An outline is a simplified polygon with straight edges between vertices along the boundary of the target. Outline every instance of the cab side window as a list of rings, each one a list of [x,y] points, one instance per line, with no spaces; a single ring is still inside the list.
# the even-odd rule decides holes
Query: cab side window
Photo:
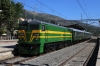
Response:
[[[42,31],[45,31],[45,25],[42,25]]]

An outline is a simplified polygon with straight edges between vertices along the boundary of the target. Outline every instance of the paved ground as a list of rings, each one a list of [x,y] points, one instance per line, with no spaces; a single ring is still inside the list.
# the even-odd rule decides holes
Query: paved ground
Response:
[[[13,50],[13,49],[17,43],[18,42],[4,42],[0,43],[0,52],[9,50]]]
[[[17,41],[11,41],[13,40],[7,41],[9,40],[5,41],[6,40],[2,41],[0,39],[0,60],[1,60],[9,58],[14,57],[13,53],[12,52],[14,48],[17,43]]]

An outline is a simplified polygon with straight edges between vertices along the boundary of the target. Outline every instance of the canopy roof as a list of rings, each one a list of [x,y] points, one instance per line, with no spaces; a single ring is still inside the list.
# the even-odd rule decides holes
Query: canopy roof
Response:
[[[73,28],[81,30],[85,30],[85,28],[84,28],[78,24],[74,24],[74,25],[65,26],[68,27]]]

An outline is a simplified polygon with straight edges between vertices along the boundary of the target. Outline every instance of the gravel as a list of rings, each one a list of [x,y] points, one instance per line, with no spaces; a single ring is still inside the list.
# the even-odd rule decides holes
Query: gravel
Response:
[[[95,45],[95,43],[91,43],[81,42],[83,43],[79,43],[75,45],[61,49],[61,50],[54,51],[40,56],[30,60],[23,62],[20,63],[22,64],[16,65],[13,66],[57,66],[62,63],[70,57],[77,53],[78,52],[85,47],[87,48],[84,50],[81,51],[83,52],[78,53],[75,57],[65,64],[65,66],[83,66],[82,63],[83,65],[85,61],[89,55],[89,54],[92,50]],[[16,59],[12,61],[7,61],[7,63],[11,63],[19,59]]]
[[[72,59],[63,66],[83,66],[83,65],[89,56],[95,46],[95,43],[90,43],[86,48],[79,53]],[[88,43],[87,42],[87,44],[88,44]]]
[[[28,66],[26,65],[40,66],[57,66],[63,62],[74,54],[78,52],[80,50],[86,46],[87,46],[87,43],[86,43],[82,42],[84,43],[79,43],[79,44],[68,47],[65,48],[60,50],[49,53],[42,56],[40,56],[31,60],[24,62],[21,63],[21,65],[25,65]]]

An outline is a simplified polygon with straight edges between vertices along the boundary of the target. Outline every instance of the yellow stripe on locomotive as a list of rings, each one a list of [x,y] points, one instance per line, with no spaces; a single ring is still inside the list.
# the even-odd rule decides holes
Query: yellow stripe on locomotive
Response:
[[[34,38],[41,38],[39,39],[43,38],[47,38],[45,37],[47,33],[48,35],[47,39],[48,38],[69,38],[67,37],[71,38],[72,37],[72,33],[68,32],[64,32],[56,31],[45,30],[47,31],[37,30],[32,30],[32,32],[26,32],[23,30],[18,30],[19,35],[20,34],[24,34],[17,37],[20,38],[18,39],[22,38],[26,41],[27,41],[26,37],[26,33],[31,34],[30,37],[29,43],[30,42],[32,42]],[[50,34],[54,34],[54,35],[58,34],[60,36],[49,36]],[[69,36],[64,36],[64,35],[68,35]],[[35,34],[35,35],[34,36],[34,34]],[[42,35],[39,35],[40,34]]]

